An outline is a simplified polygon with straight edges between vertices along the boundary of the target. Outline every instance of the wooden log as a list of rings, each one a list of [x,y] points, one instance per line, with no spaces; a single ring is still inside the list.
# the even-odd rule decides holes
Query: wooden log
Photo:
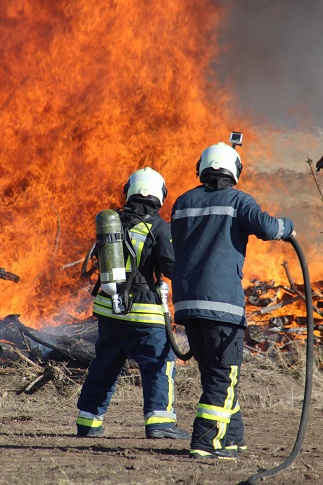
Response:
[[[266,313],[269,313],[277,309],[282,307],[293,303],[300,300],[301,298],[300,296],[296,296],[296,297],[288,299],[289,300],[282,301],[274,305],[269,306],[261,308],[260,310],[250,313],[249,317],[250,316],[253,316],[262,315]]]
[[[24,348],[25,346],[24,340],[22,335],[16,325],[12,322],[10,318],[7,317],[2,320],[0,320],[0,340],[16,346],[19,348]]]
[[[97,330],[96,333],[93,326],[97,324],[92,321],[89,327],[83,326],[83,337],[86,329],[89,329],[90,340],[78,337],[71,337],[63,335],[51,334],[44,330],[40,331],[26,326],[18,319],[19,315],[9,315],[3,320],[6,327],[12,329],[8,324],[13,324],[22,336],[22,338],[19,342],[19,348],[26,348],[26,342],[30,347],[30,353],[29,358],[40,361],[53,360],[60,362],[66,362],[81,366],[88,366],[95,355],[95,342],[97,338]],[[82,329],[79,329],[79,334]],[[24,336],[27,340],[24,341]],[[23,347],[22,342],[25,344]]]

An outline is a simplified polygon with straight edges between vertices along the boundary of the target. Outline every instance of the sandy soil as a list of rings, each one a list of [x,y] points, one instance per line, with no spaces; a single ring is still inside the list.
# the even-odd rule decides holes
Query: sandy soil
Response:
[[[32,485],[58,484],[62,485],[101,484],[162,485],[170,484],[183,485],[235,485],[246,480],[261,470],[274,468],[284,462],[290,455],[294,447],[300,422],[304,391],[303,372],[296,378],[250,356],[244,363],[240,391],[240,403],[244,413],[246,438],[248,451],[240,455],[238,460],[233,462],[221,461],[208,462],[188,459],[189,441],[159,440],[149,440],[144,437],[140,380],[135,371],[130,376],[126,375],[121,380],[105,420],[106,437],[92,439],[75,437],[76,401],[81,385],[58,380],[49,382],[31,395],[19,392],[31,378],[30,367],[0,368],[0,484],[11,485],[17,484]],[[267,484],[321,484],[323,480],[322,440],[323,432],[322,408],[323,394],[322,375],[315,374],[314,379],[311,408],[304,441],[300,452],[295,461],[282,473],[266,480]],[[187,364],[178,366],[176,394],[178,420],[181,427],[191,430],[200,391],[197,368],[193,360]]]

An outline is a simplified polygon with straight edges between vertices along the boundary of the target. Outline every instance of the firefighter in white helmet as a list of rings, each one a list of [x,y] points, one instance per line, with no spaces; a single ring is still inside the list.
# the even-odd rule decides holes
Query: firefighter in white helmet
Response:
[[[273,217],[262,211],[253,197],[235,188],[242,170],[240,156],[234,148],[221,142],[205,149],[197,163],[197,174],[202,184],[178,197],[172,209],[171,231],[175,255],[175,262],[172,283],[175,323],[184,325],[192,353],[198,362],[203,392],[200,398],[193,427],[189,457],[205,459],[234,459],[245,449],[244,428],[237,393],[243,354],[244,334],[246,326],[245,299],[242,283],[242,272],[249,234],[264,240],[284,239],[295,235],[291,219]]]
[[[78,400],[77,436],[94,437],[104,435],[103,419],[115,390],[118,377],[128,357],[139,364],[143,389],[145,434],[147,438],[189,439],[190,434],[177,426],[177,419],[174,407],[175,356],[167,339],[164,316],[159,292],[156,286],[157,278],[161,273],[168,278],[172,277],[174,257],[169,224],[159,216],[159,212],[167,194],[165,182],[162,175],[148,166],[133,173],[124,188],[126,203],[122,208],[117,210],[124,228],[129,229],[130,243],[135,254],[137,271],[129,289],[130,302],[124,303],[128,311],[115,313],[111,296],[101,288],[94,301],[93,312],[98,319],[99,337],[96,346],[96,355],[90,366],[89,371]],[[130,271],[131,262],[127,259],[125,263],[126,269]],[[119,419],[122,424],[122,411]]]

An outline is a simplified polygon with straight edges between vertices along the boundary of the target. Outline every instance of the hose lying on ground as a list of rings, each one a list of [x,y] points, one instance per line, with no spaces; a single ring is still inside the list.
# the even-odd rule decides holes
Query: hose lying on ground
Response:
[[[313,312],[312,293],[308,269],[303,251],[295,238],[291,237],[286,240],[291,243],[298,257],[302,270],[305,291],[307,322],[306,362],[305,384],[303,405],[299,428],[294,447],[289,457],[280,465],[272,469],[263,471],[251,476],[247,481],[241,482],[237,485],[254,485],[258,480],[268,478],[279,474],[288,468],[296,459],[300,451],[304,438],[308,420],[311,397],[313,376],[313,367],[314,325]]]

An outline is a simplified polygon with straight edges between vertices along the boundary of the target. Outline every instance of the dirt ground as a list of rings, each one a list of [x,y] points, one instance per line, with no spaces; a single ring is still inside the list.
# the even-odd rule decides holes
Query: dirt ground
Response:
[[[29,367],[0,368],[0,484],[11,485],[17,484],[32,485],[56,484],[60,485],[101,484],[164,485],[168,484],[185,485],[236,485],[247,480],[261,470],[274,468],[284,462],[290,455],[294,447],[300,422],[304,392],[304,371],[299,377],[295,377],[250,355],[244,362],[240,387],[240,403],[244,414],[246,439],[248,446],[248,451],[239,455],[237,462],[192,460],[188,458],[189,441],[159,440],[149,440],[144,437],[140,380],[136,375],[122,377],[105,420],[106,437],[92,439],[75,437],[76,402],[81,384],[51,381],[32,394],[19,393],[31,377]],[[304,441],[300,452],[295,461],[282,473],[266,480],[267,484],[321,484],[323,480],[322,440],[323,432],[322,408],[323,396],[322,374],[315,372],[311,408]],[[194,360],[179,366],[176,381],[176,409],[180,426],[191,431],[200,391],[197,368]]]

